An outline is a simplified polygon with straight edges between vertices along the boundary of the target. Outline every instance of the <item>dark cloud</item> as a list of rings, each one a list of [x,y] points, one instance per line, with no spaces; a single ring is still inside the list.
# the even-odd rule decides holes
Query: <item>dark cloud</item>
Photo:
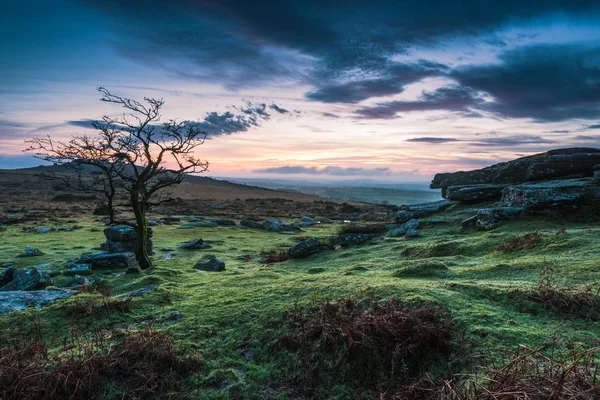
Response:
[[[450,73],[460,84],[488,94],[494,98],[492,102],[471,105],[504,118],[530,118],[539,122],[560,121],[577,118],[596,118],[600,116],[600,47],[570,45],[538,45],[519,48],[502,53],[499,57],[499,62],[485,65],[472,65],[459,68]]]
[[[596,140],[600,139],[600,136],[579,135],[578,135],[573,139],[583,141]]]
[[[430,137],[419,137],[417,138],[413,138],[405,140],[408,142],[427,143],[434,143],[432,144],[439,143],[454,142],[458,142],[459,140],[455,138],[450,138]]]
[[[359,0],[304,0],[255,1],[241,0],[182,0],[177,2],[104,0],[80,0],[107,15],[114,23],[104,25],[113,30],[112,43],[121,55],[142,64],[165,69],[171,74],[185,79],[218,82],[231,89],[291,79],[315,87],[307,95],[308,99],[326,102],[356,102],[370,97],[401,93],[405,85],[442,72],[439,68],[421,70],[412,65],[392,61],[394,56],[406,53],[412,47],[422,45],[436,45],[447,39],[463,37],[483,39],[493,46],[503,47],[503,39],[496,36],[494,31],[511,23],[525,23],[544,16],[567,15],[571,13],[598,15],[600,8],[596,0],[577,0],[566,2],[562,0],[507,0],[492,3],[479,0],[465,0],[458,3],[445,0],[433,0],[424,2],[404,0],[372,0],[367,2]]]
[[[277,112],[281,114],[290,114],[290,111],[279,106],[275,104],[273,104],[269,105],[269,109],[270,108]]]
[[[600,129],[600,124],[596,124],[592,125],[589,125],[584,128],[588,129]]]
[[[18,122],[7,120],[0,120],[0,139],[12,139],[19,138],[23,137],[23,134],[27,132],[26,125]]]
[[[570,130],[552,130],[554,131],[550,131],[550,133],[570,133]]]
[[[482,106],[485,102],[481,98],[478,92],[471,88],[457,85],[449,85],[430,92],[424,91],[418,100],[414,101],[396,101],[380,103],[372,107],[363,107],[356,110],[356,114],[365,119],[388,119],[395,118],[397,113],[416,111],[423,111],[440,110],[458,112],[463,113],[467,115],[472,112],[471,108]]]
[[[421,60],[419,62],[403,64],[401,63],[392,63],[385,68],[381,68],[378,72],[381,77],[373,79],[366,79],[340,83],[333,83],[306,94],[307,99],[330,103],[356,103],[372,97],[378,97],[397,94],[403,92],[406,85],[419,81],[425,78],[440,75],[447,70],[447,66],[437,63]]]
[[[74,126],[76,127],[93,129],[93,124],[94,120],[90,119],[85,119],[83,120],[77,120],[67,121],[66,124],[70,126]],[[38,128],[39,131],[42,128]],[[55,126],[50,126],[53,127],[57,127]]]
[[[389,173],[389,168],[375,168],[371,169],[365,168],[357,168],[359,167],[351,168],[333,167],[331,166],[322,168],[298,166],[284,166],[280,167],[258,169],[253,172],[265,173],[289,175],[298,174],[321,175],[350,176],[371,176],[385,174]]]
[[[327,112],[323,112],[320,114],[324,117],[328,118],[339,119],[340,117],[341,116],[331,113]]]

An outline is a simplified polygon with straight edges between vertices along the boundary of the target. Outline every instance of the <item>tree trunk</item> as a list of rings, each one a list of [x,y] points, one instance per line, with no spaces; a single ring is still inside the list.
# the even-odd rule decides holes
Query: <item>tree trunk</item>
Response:
[[[152,265],[147,252],[147,226],[145,214],[145,206],[137,199],[132,197],[132,205],[136,221],[136,231],[137,235],[136,252],[135,254],[140,268],[143,270],[150,268]]]
[[[109,213],[109,221],[112,226],[115,222],[115,214],[113,202],[113,196],[108,196],[107,199],[107,205]]]

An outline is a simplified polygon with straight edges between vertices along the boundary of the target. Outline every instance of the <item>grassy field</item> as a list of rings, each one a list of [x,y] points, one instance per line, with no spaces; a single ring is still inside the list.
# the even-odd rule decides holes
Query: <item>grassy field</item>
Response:
[[[187,397],[206,399],[233,399],[297,398],[289,381],[290,369],[294,369],[294,352],[274,349],[273,345],[287,330],[284,317],[290,310],[350,297],[366,307],[374,301],[393,298],[410,305],[436,304],[451,314],[456,349],[448,358],[448,375],[465,372],[466,358],[486,354],[486,363],[501,358],[521,344],[534,347],[560,339],[559,348],[575,347],[590,348],[599,345],[600,324],[593,309],[590,318],[573,318],[532,299],[531,291],[545,284],[565,293],[592,293],[600,271],[600,228],[597,223],[568,222],[561,228],[555,218],[531,217],[507,222],[494,231],[461,230],[459,222],[469,215],[460,213],[460,208],[438,215],[448,224],[422,225],[420,238],[412,239],[380,237],[374,244],[323,251],[305,259],[266,264],[238,259],[242,255],[257,256],[262,250],[287,248],[295,243],[294,236],[330,237],[339,228],[338,224],[316,225],[293,236],[235,227],[181,229],[164,225],[154,227],[155,267],[140,274],[126,274],[115,270],[103,276],[113,296],[156,285],[157,291],[132,299],[131,308],[125,312],[108,311],[90,315],[75,310],[86,298],[101,301],[104,295],[97,293],[80,294],[41,309],[0,316],[0,329],[7,331],[34,315],[42,321],[45,337],[54,339],[51,352],[64,352],[64,339],[69,338],[74,326],[99,327],[108,333],[109,341],[118,339],[117,331],[141,329],[149,320],[156,320],[153,327],[172,332],[177,353],[200,357],[203,367],[186,380]],[[79,220],[80,230],[40,234],[24,232],[21,226],[10,226],[0,234],[0,262],[13,261],[19,267],[52,263],[51,269],[62,270],[67,260],[96,249],[103,240],[102,225],[86,217]],[[315,398],[372,398],[342,384],[321,386]],[[511,237],[539,231],[539,241],[529,248],[502,251],[498,248]],[[207,252],[226,262],[226,271],[218,273],[198,271],[191,267]],[[210,242],[213,248],[204,250],[182,250],[181,243],[197,237]],[[44,254],[34,258],[16,258],[26,246],[39,248]],[[164,317],[176,310],[186,316],[174,322]],[[67,285],[72,277],[59,276],[54,278],[57,285]],[[255,354],[248,361],[240,355],[249,349]]]

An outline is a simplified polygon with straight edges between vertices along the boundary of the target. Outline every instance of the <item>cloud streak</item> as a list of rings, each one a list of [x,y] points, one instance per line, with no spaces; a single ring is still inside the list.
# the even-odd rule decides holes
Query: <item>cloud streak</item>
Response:
[[[311,175],[322,175],[345,176],[369,176],[384,175],[390,172],[389,168],[371,168],[373,169],[366,168],[352,167],[346,168],[329,166],[323,168],[299,166],[280,166],[282,167],[277,167],[258,169],[253,172],[273,174],[290,175],[304,174]]]

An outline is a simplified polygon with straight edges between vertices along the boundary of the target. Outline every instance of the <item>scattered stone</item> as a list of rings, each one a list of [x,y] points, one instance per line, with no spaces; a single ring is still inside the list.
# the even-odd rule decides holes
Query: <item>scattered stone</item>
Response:
[[[71,261],[67,263],[68,269],[64,271],[63,270],[63,275],[67,276],[80,275],[90,275],[94,274],[90,267],[90,264],[83,264],[77,263],[73,261]]]
[[[194,222],[183,224],[178,228],[181,229],[189,229],[201,227],[202,228],[209,228],[216,227],[217,223],[214,221],[201,221],[197,222]]]
[[[279,232],[279,233],[292,231],[299,230],[299,226],[293,224],[289,224],[284,222],[280,220],[266,220],[263,224],[263,229],[269,232]]]
[[[18,257],[27,257],[38,256],[42,254],[42,253],[39,249],[30,247],[26,247],[23,253],[19,254]]]
[[[157,321],[163,321],[170,322],[172,323],[182,319],[185,318],[185,314],[181,312],[177,311],[172,311],[172,312],[166,315],[160,316]]]
[[[243,254],[238,256],[237,255],[236,260],[244,261],[247,261],[251,259],[253,257],[249,254]]]
[[[288,258],[303,258],[318,252],[322,250],[323,246],[318,240],[318,239],[313,237],[306,240],[298,243],[294,245],[288,249]]]
[[[377,238],[377,234],[357,234],[349,233],[347,234],[342,234],[338,236],[334,236],[332,239],[333,245],[337,244],[342,247],[348,247],[363,244],[369,242],[374,242]]]
[[[165,216],[161,218],[160,217],[159,222],[166,224],[168,224],[177,223],[181,221],[181,219],[175,216]]]
[[[86,277],[79,275],[74,275],[73,279],[71,283],[71,287],[75,288],[81,286],[89,286],[90,284],[90,279],[89,281]]]
[[[400,223],[404,223],[412,219],[416,219],[428,216],[437,212],[443,211],[449,207],[453,204],[451,201],[445,200],[440,200],[440,201],[417,204],[409,205],[405,205],[401,206],[399,211],[395,215],[396,222]]]
[[[0,276],[0,285],[1,283],[0,291],[23,291],[40,290],[44,289],[48,286],[52,285],[52,280],[48,274],[35,268],[25,269],[17,269],[10,267],[3,272]]]
[[[202,257],[201,261],[197,262],[193,268],[204,271],[215,272],[220,272],[225,270],[225,263],[221,260],[216,258],[216,256],[211,254],[207,254]]]
[[[0,268],[5,268],[14,267],[14,263],[12,262],[5,262],[1,264],[0,263]]]
[[[420,237],[420,235],[416,228],[411,228],[406,232],[405,237],[406,238],[408,239]]]
[[[53,231],[53,228],[47,227],[41,227],[36,230],[37,233],[47,233]]]
[[[203,249],[209,248],[213,247],[211,245],[200,238],[196,238],[183,244],[183,248],[188,250]]]
[[[247,228],[259,229],[263,229],[263,224],[253,220],[249,220],[245,219],[240,221],[240,225]]]
[[[134,254],[129,252],[123,253],[110,253],[101,252],[97,253],[94,253],[83,255],[75,262],[79,263],[90,264],[92,269],[101,268],[126,268],[132,266],[136,266],[137,262]]]
[[[415,230],[419,228],[420,224],[420,220],[416,219],[411,219],[400,226],[389,231],[386,235],[387,236],[400,236],[404,235],[410,230]]]
[[[42,290],[27,291],[18,290],[14,291],[0,291],[0,314],[20,311],[32,306],[39,307],[53,302],[59,299],[68,297],[73,295],[74,292],[67,290],[54,290],[50,291]]]
[[[118,296],[120,298],[135,297],[139,297],[155,291],[157,290],[157,286],[151,285],[146,288],[131,292],[123,294]]]

